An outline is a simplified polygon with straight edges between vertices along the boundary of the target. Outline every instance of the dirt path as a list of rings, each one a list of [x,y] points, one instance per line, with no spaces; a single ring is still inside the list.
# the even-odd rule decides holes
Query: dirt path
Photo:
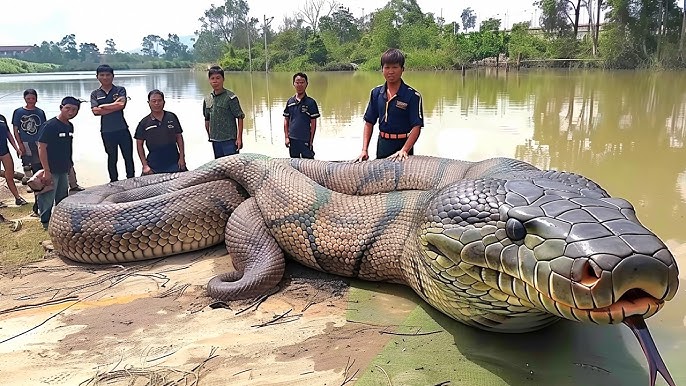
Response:
[[[342,279],[318,273],[292,265],[283,284],[284,290],[270,296],[256,307],[247,302],[237,302],[212,308],[202,288],[213,275],[230,270],[229,260],[221,246],[206,251],[140,264],[121,266],[87,266],[52,258],[23,268],[12,277],[0,278],[0,375],[4,384],[39,385],[77,385],[89,380],[120,380],[112,384],[127,384],[136,377],[141,379],[165,376],[170,379],[202,377],[202,385],[341,385],[352,372],[348,362],[354,357],[355,368],[364,368],[389,339],[363,324],[346,323],[347,285]],[[414,308],[414,303],[408,302],[400,307],[402,315]]]

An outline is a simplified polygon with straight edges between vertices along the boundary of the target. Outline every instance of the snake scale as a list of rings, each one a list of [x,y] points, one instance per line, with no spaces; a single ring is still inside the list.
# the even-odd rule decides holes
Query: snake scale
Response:
[[[679,279],[676,261],[663,242],[638,221],[633,206],[625,200],[612,197],[594,181],[573,173],[540,170],[525,162],[501,157],[475,162],[412,155],[404,161],[377,160],[357,163],[294,159],[274,159],[253,153],[216,159],[191,172],[138,177],[92,188],[64,199],[55,209],[49,229],[56,251],[71,260],[88,263],[121,263],[155,258],[201,249],[224,241],[236,270],[211,279],[206,289],[211,297],[224,300],[255,297],[265,293],[282,279],[286,256],[309,267],[338,275],[407,284],[426,302],[456,320],[481,329],[497,332],[524,332],[540,329],[560,319],[599,324],[625,323],[636,334],[649,361],[651,384],[659,371],[670,385],[674,385],[643,321],[657,312],[676,294]]]

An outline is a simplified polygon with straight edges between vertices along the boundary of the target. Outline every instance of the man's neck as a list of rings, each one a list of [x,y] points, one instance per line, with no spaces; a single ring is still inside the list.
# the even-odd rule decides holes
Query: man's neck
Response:
[[[306,94],[304,91],[302,94],[296,93],[296,99],[298,100],[302,100],[306,95]]]
[[[26,110],[34,110],[36,109],[36,105],[35,104],[33,105],[27,105],[23,108]]]
[[[387,81],[386,85],[388,92],[391,95],[396,95],[401,85],[401,81],[397,81],[399,82],[389,83]]]
[[[225,88],[223,87],[219,87],[221,88],[213,89],[213,94],[216,95],[220,94],[225,91]]]
[[[101,87],[100,87],[104,92],[109,93],[109,91],[111,91],[113,87],[113,84],[111,84],[108,86],[101,85]]]
[[[151,116],[156,119],[160,121],[161,121],[164,115],[164,110],[157,112],[151,112]]]
[[[67,124],[69,123],[69,119],[64,116],[60,113],[59,115],[58,113],[57,119],[62,122],[62,123]]]

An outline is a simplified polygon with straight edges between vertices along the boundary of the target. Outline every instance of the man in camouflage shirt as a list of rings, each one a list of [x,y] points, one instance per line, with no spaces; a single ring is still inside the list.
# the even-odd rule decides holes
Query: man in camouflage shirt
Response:
[[[242,111],[238,97],[230,90],[224,88],[224,72],[222,68],[218,66],[212,66],[208,71],[209,82],[213,90],[209,95],[205,97],[203,104],[203,112],[205,119],[205,127],[207,131],[209,140],[212,143],[215,159],[229,155],[238,154],[243,145],[242,139],[243,127],[243,123],[245,115]]]

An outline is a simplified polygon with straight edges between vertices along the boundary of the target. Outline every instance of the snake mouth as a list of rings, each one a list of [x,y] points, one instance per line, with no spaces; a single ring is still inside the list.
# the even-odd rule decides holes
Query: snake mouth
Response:
[[[612,304],[606,307],[584,309],[572,307],[571,311],[575,319],[579,321],[587,321],[599,324],[618,324],[624,322],[628,317],[637,316],[646,319],[658,312],[664,306],[665,301],[654,297],[641,290],[635,289],[627,292],[618,300]]]

